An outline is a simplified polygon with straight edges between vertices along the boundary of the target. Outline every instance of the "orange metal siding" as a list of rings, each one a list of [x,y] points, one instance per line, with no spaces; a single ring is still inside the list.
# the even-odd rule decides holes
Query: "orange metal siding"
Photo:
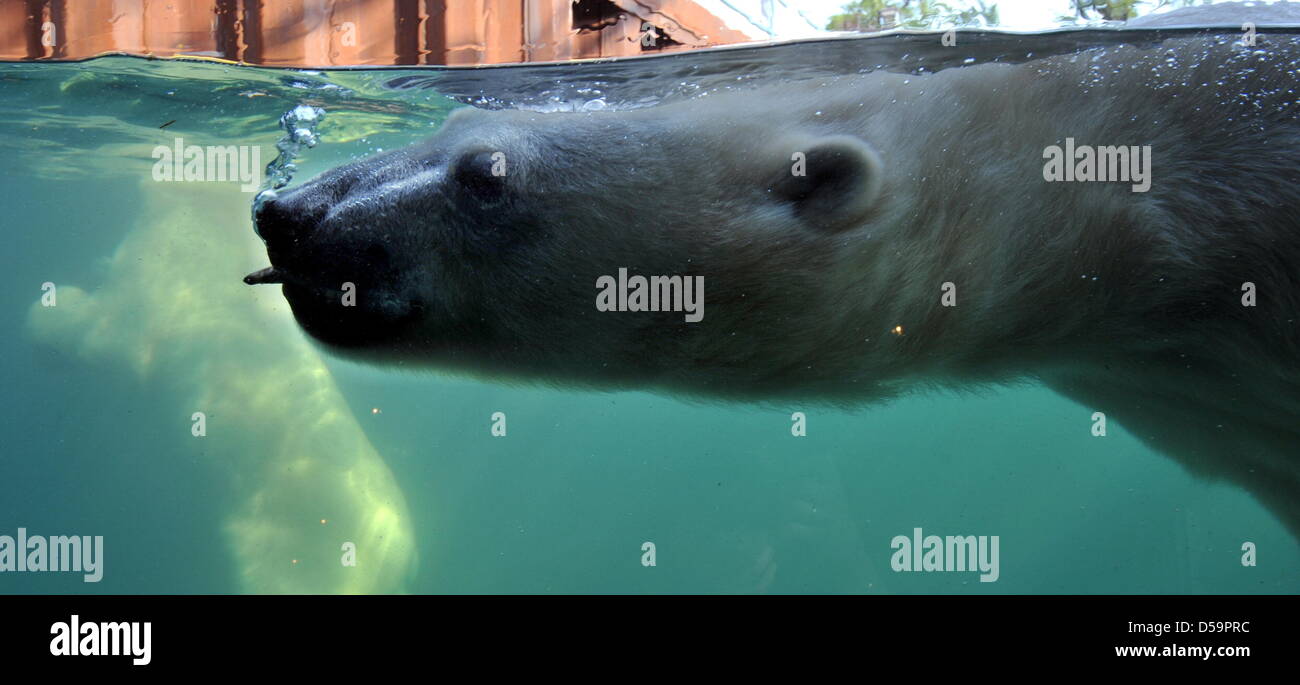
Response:
[[[600,10],[618,12],[618,17],[597,30],[575,30],[572,0],[166,0],[0,0],[0,60],[80,59],[112,51],[151,56],[204,55],[248,63],[281,66],[436,64],[466,65],[635,55],[658,51],[696,48],[750,40],[689,0],[614,0]],[[640,39],[646,22],[669,38],[646,48]],[[42,45],[42,38],[53,38],[54,46]]]

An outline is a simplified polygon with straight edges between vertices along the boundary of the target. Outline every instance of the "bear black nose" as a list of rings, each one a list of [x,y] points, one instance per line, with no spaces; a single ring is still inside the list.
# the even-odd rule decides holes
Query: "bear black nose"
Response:
[[[282,243],[295,241],[310,231],[317,221],[316,217],[295,207],[293,203],[280,198],[265,200],[257,209],[254,216],[254,228],[257,235],[267,242]]]

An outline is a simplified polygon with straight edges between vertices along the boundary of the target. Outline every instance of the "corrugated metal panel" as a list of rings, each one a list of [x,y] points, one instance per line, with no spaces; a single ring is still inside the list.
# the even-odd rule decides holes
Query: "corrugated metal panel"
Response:
[[[583,0],[575,5],[574,0],[273,0],[0,0],[0,60],[52,60],[81,59],[112,51],[160,57],[200,55],[259,65],[319,67],[350,65],[445,64],[462,65],[624,56],[748,41],[747,35],[727,28],[716,17],[689,0]],[[643,40],[648,30],[655,40]]]

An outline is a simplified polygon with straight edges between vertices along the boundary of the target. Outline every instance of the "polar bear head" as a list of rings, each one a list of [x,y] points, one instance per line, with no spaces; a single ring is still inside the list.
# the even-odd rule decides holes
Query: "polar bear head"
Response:
[[[715,393],[760,393],[792,388],[791,373],[826,358],[829,337],[858,335],[859,324],[841,320],[843,287],[827,278],[866,237],[883,210],[884,166],[872,144],[805,114],[773,107],[767,117],[738,102],[696,102],[621,112],[563,113],[457,110],[431,140],[336,168],[261,205],[254,218],[273,266],[245,279],[251,283],[279,282],[301,326],[316,340],[344,355],[375,361],[468,370],[477,374],[618,387],[661,386]],[[694,316],[680,309],[671,288],[696,284]],[[658,312],[636,298],[637,276],[652,281]]]

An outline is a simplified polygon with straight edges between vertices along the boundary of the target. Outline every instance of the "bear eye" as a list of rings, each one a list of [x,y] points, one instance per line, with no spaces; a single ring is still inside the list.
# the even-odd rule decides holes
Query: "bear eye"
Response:
[[[476,150],[464,154],[455,162],[452,172],[452,178],[458,187],[468,193],[470,197],[480,202],[489,203],[497,202],[504,196],[506,179],[509,172],[508,160],[503,152],[488,150]]]

